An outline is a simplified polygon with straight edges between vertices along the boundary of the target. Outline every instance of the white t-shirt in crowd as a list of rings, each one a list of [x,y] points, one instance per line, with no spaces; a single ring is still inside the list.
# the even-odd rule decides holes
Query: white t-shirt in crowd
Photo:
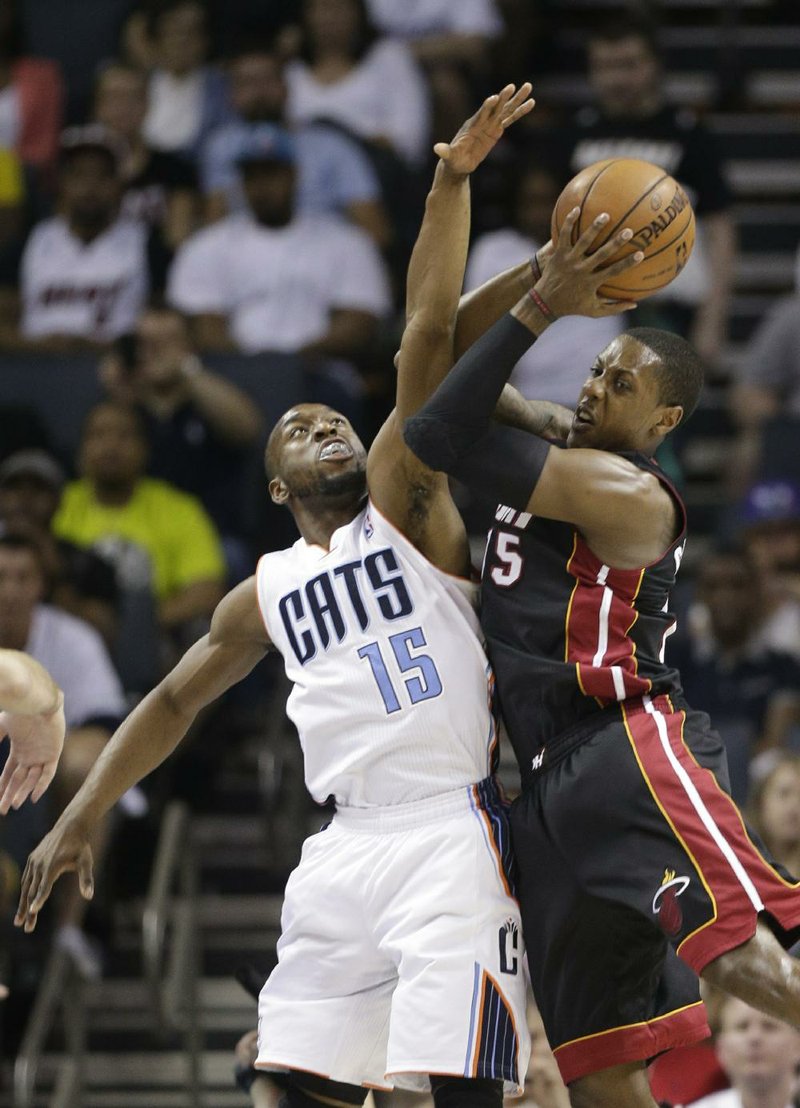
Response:
[[[360,230],[331,216],[300,215],[282,229],[260,226],[249,213],[234,214],[193,235],[178,252],[171,271],[168,286],[168,300],[186,314],[224,314],[228,319],[230,332],[239,349],[248,354],[267,350],[291,352],[326,335],[332,309],[360,310],[381,317],[389,312],[391,304],[387,277],[381,257],[369,237]]]
[[[97,718],[122,718],[126,712],[124,693],[102,638],[94,628],[84,621],[49,605],[38,605],[33,616],[26,651],[47,669],[64,693],[64,706],[67,728],[75,728]]]
[[[22,331],[25,336],[35,338],[53,335],[71,335],[101,342],[108,341],[133,328],[149,294],[149,273],[147,251],[147,228],[139,222],[120,218],[88,244],[74,235],[65,219],[57,216],[35,225],[24,250],[21,265]]]
[[[736,1090],[731,1088],[717,1092],[694,1102],[686,1108],[743,1108],[743,1101],[740,1093]],[[793,1103],[789,1102],[785,1108],[793,1108]]]
[[[371,22],[384,34],[409,39],[436,34],[472,34],[496,37],[502,30],[503,24],[498,14],[494,0],[460,0],[456,3],[451,0],[403,0],[402,4],[394,0],[366,0]]]
[[[198,134],[202,119],[204,88],[204,70],[197,70],[183,76],[177,77],[163,70],[156,70],[150,79],[148,90],[149,108],[143,124],[143,135],[148,145],[160,150],[175,150],[191,146]]]
[[[305,123],[321,119],[337,122],[363,139],[386,139],[399,156],[414,164],[423,160],[427,152],[430,124],[428,95],[424,77],[406,44],[395,39],[379,39],[350,72],[338,81],[327,83],[319,82],[306,62],[294,61],[287,67],[288,99],[288,116],[293,123]]]
[[[511,383],[528,399],[547,399],[573,408],[596,355],[624,329],[619,317],[593,318],[578,316],[568,316],[555,321],[526,353],[518,363],[510,379]],[[470,252],[466,272],[465,289],[471,290],[503,271],[531,257],[539,245],[516,230],[509,228],[484,234],[478,239]]]

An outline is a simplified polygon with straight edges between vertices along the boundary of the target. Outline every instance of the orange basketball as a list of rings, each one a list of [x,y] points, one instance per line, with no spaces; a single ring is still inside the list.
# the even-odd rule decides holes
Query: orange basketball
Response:
[[[557,200],[551,219],[552,241],[557,244],[559,231],[567,212],[580,205],[580,217],[573,230],[573,243],[594,219],[605,211],[611,216],[610,221],[601,231],[593,246],[594,251],[627,226],[634,231],[633,238],[614,254],[609,264],[639,250],[644,253],[644,260],[637,266],[613,279],[612,283],[600,287],[599,294],[610,299],[641,300],[669,284],[686,264],[693,248],[695,236],[695,220],[692,206],[680,185],[660,167],[642,160],[617,158],[595,162],[582,170],[566,186]]]

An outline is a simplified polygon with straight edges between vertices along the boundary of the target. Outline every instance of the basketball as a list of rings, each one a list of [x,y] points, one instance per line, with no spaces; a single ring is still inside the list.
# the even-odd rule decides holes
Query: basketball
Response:
[[[609,259],[608,265],[637,251],[644,252],[644,260],[637,266],[613,279],[613,283],[601,286],[599,295],[610,299],[641,300],[669,284],[681,271],[691,254],[695,237],[695,218],[689,199],[679,184],[661,168],[644,160],[615,158],[596,162],[586,167],[567,184],[557,200],[551,219],[552,243],[557,244],[559,230],[567,213],[578,205],[582,211],[573,231],[573,243],[597,216],[606,211],[611,220],[601,231],[593,247],[594,251],[627,226],[634,230],[633,238]]]

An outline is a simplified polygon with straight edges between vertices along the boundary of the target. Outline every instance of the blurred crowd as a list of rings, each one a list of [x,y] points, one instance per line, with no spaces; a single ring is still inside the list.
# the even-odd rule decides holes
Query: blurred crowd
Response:
[[[320,400],[342,409],[368,442],[392,405],[394,354],[402,327],[405,271],[433,165],[432,142],[449,138],[485,95],[507,83],[551,75],[550,36],[564,17],[554,0],[275,0],[0,0],[0,646],[27,650],[47,667],[64,690],[69,734],[58,782],[42,811],[12,813],[0,829],[0,902],[5,913],[25,854],[75,791],[119,720],[203,630],[224,590],[251,573],[259,553],[291,542],[290,522],[269,506],[259,458],[272,422],[293,400]],[[795,443],[800,411],[800,295],[778,297],[734,356],[729,326],[738,244],[725,145],[696,111],[668,100],[661,45],[647,3],[639,3],[588,24],[583,44],[587,97],[579,110],[542,100],[476,178],[466,290],[533,254],[550,237],[550,216],[561,187],[576,171],[604,157],[637,157],[656,162],[685,185],[698,215],[698,245],[679,279],[639,308],[635,324],[667,327],[689,337],[704,358],[727,429],[718,508],[704,524],[701,554],[687,555],[677,631],[665,648],[684,674],[687,699],[710,714],[728,749],[733,796],[751,806],[755,822],[775,856],[800,873],[800,716],[800,470]],[[525,395],[572,404],[593,357],[628,321],[561,319],[520,363],[512,380]],[[101,968],[77,897],[65,893],[55,906],[54,932],[91,977]],[[269,690],[268,672],[233,694],[232,711],[258,713]],[[677,450],[661,459],[679,483],[694,442],[691,425]],[[124,798],[127,814],[140,814],[157,800],[146,792]],[[728,1006],[720,1026],[744,1027],[748,1017]],[[480,506],[463,503],[476,534],[484,524]],[[777,4],[774,18],[789,17],[791,5]]]

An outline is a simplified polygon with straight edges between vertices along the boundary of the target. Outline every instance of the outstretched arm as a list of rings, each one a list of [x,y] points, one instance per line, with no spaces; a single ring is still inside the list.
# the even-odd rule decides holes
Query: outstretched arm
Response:
[[[4,815],[12,808],[19,808],[29,796],[34,803],[40,798],[54,777],[63,745],[65,730],[62,692],[44,668],[30,656],[15,650],[0,649],[0,736],[7,735],[10,743],[9,753],[0,780],[0,814]]]
[[[469,174],[478,166],[511,123],[526,114],[534,104],[527,98],[531,88],[526,83],[517,92],[512,84],[485,102],[477,114],[467,121],[450,144],[439,143],[434,148],[440,159],[410,263],[407,282],[406,324],[397,361],[398,371],[396,407],[372,445],[368,460],[368,482],[371,496],[377,507],[435,563],[448,571],[461,572],[465,568],[466,546],[462,525],[447,492],[446,480],[415,459],[402,440],[403,419],[417,411],[452,366],[455,319],[463,280],[469,235]]]
[[[78,869],[81,894],[90,898],[93,890],[91,851],[88,844],[90,833],[102,817],[125,792],[163,762],[184,737],[199,711],[246,676],[264,655],[270,644],[258,608],[254,577],[238,585],[217,606],[209,633],[192,646],[168,676],[135,708],[111,738],[86,779],[49,834],[31,855],[24,872],[15,924],[31,931],[56,879],[64,872]]]

